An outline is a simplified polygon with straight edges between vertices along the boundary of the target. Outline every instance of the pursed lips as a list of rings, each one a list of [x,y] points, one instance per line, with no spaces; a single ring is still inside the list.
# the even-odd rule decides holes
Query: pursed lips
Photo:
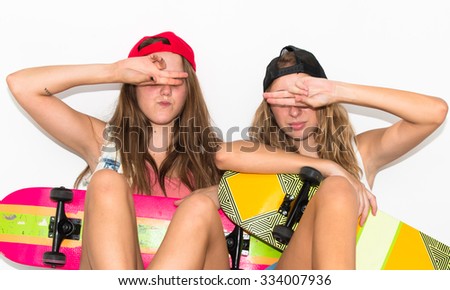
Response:
[[[291,122],[287,124],[294,130],[297,131],[303,129],[306,123],[307,122]]]
[[[163,100],[162,101],[158,101],[157,104],[163,107],[168,107],[172,105],[173,104],[169,101]]]

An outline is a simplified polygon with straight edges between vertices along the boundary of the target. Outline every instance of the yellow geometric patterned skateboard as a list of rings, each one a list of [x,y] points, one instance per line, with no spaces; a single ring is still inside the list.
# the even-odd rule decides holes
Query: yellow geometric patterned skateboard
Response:
[[[396,269],[411,270],[450,270],[450,247],[444,244],[388,214],[379,209],[376,216],[369,215],[364,227],[358,227],[357,237],[356,260],[357,269],[381,269],[392,270]]]
[[[229,171],[223,175],[219,185],[219,200],[225,214],[236,224],[242,227],[244,231],[262,241],[267,248],[272,248],[273,256],[280,256],[286,245],[273,235],[273,229],[278,225],[285,225],[287,217],[281,213],[280,207],[286,202],[286,196],[293,195],[297,197],[304,183],[299,174],[247,174]],[[365,225],[357,228],[356,269],[401,269],[405,270],[412,269],[450,269],[450,247],[382,211],[379,209],[376,216],[369,215]],[[307,190],[308,199],[312,198],[318,187],[314,185]]]

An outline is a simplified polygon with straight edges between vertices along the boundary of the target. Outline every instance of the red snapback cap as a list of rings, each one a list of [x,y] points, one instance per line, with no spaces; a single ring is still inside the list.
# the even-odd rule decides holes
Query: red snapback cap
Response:
[[[168,31],[152,36],[146,36],[136,43],[129,53],[128,57],[134,57],[145,56],[157,52],[171,52],[183,56],[191,65],[195,72],[196,68],[194,53],[192,49],[182,38],[178,37],[175,33]],[[147,41],[149,39],[149,44],[145,46],[140,47],[143,42]]]

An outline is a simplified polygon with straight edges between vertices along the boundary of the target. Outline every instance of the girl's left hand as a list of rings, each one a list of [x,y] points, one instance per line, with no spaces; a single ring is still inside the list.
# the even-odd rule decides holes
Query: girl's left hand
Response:
[[[209,187],[198,189],[194,191],[188,196],[185,197],[185,198],[178,200],[177,200],[173,203],[177,206],[178,206],[186,199],[190,196],[194,194],[203,194],[207,196],[213,201],[217,208],[218,209],[220,209],[220,204],[218,198],[218,185],[214,185]]]
[[[347,179],[350,184],[351,184],[355,191],[358,204],[358,214],[360,227],[364,225],[367,219],[370,211],[374,215],[376,215],[378,209],[376,197],[361,181],[352,175],[340,166],[333,162],[329,167],[328,165],[328,170],[332,170],[328,174],[328,176],[336,175],[337,176],[341,176]]]
[[[318,78],[307,76],[299,76],[293,85],[289,87],[286,91],[266,92],[263,95],[266,100],[269,104],[276,105],[291,106],[304,107],[317,108],[325,106],[335,102],[335,92],[336,86],[335,82],[322,78]]]
[[[361,183],[360,185],[362,189],[358,191],[359,215],[360,218],[359,223],[361,227],[364,226],[364,225],[367,220],[370,211],[375,217],[378,208],[377,203],[376,196],[368,189]]]
[[[117,82],[138,85],[181,85],[188,76],[187,72],[181,71],[166,71],[166,63],[164,59],[157,54],[151,54],[147,56],[129,58],[118,61],[115,63],[116,73]]]

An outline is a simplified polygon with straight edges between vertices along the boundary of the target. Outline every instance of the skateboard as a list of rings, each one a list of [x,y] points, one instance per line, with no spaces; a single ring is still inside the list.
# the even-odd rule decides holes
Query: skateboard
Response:
[[[85,191],[65,188],[35,187],[17,190],[4,198],[0,203],[0,251],[7,259],[23,265],[47,268],[52,268],[72,270],[79,268],[81,249]],[[149,264],[161,242],[176,208],[173,198],[138,195],[134,195],[139,241],[145,268]],[[241,228],[236,226],[219,210],[222,221],[230,255],[230,269],[263,269],[275,261],[276,257],[271,257],[272,249],[267,250],[261,242],[245,233]]]
[[[306,167],[301,170],[300,174],[247,174],[231,171],[227,171],[223,176],[219,184],[219,199],[223,212],[237,225],[254,237],[280,253],[288,246],[289,240],[295,230],[308,201],[312,198],[320,184],[322,177],[319,172],[312,168]],[[404,270],[415,269],[419,270],[430,269],[450,269],[450,247],[430,236],[382,211],[378,210],[376,217],[370,214],[363,227],[357,226],[356,263],[356,269],[400,269]]]

